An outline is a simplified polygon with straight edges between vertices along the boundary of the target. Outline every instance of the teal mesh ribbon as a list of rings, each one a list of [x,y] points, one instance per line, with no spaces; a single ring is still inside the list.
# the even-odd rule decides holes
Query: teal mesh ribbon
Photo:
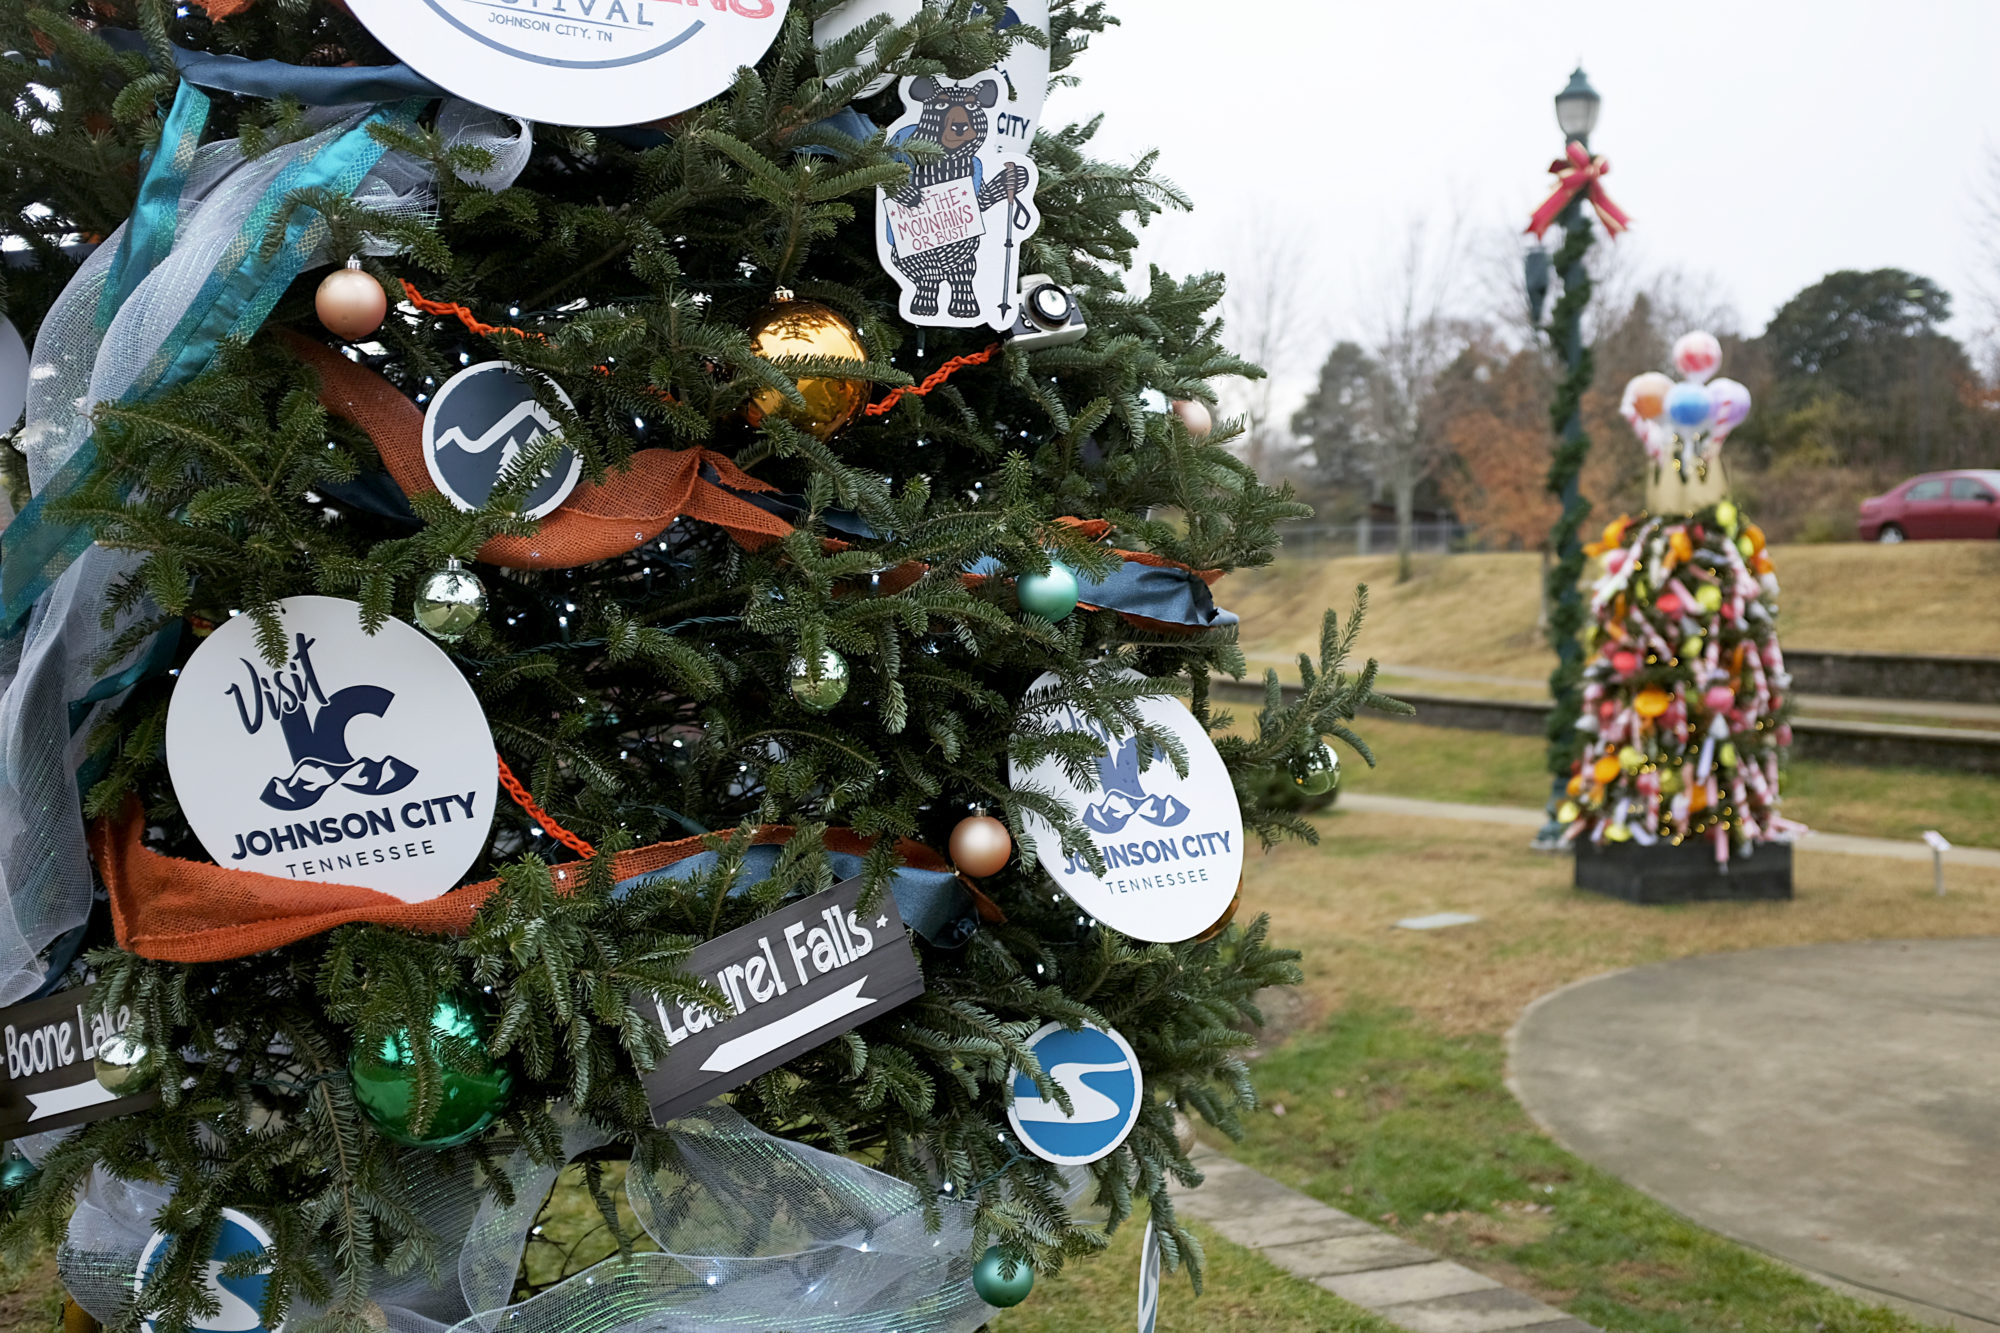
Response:
[[[370,131],[377,125],[412,123],[423,101],[414,99],[374,108],[353,129],[289,163],[268,186],[180,320],[124,397],[127,402],[154,398],[200,374],[213,362],[224,339],[246,339],[255,333],[327,235],[327,219],[294,199],[297,191],[320,189],[351,196],[387,150]],[[48,506],[76,492],[96,469],[95,437],[86,439],[0,536],[0,635],[18,634],[35,602],[93,540],[89,526],[51,520]],[[100,327],[107,327],[123,303],[172,248],[179,222],[179,195],[206,117],[207,96],[184,82],[166,122],[171,133],[148,165],[137,210],[114,262],[99,311]],[[282,244],[267,254],[267,239],[282,224]]]

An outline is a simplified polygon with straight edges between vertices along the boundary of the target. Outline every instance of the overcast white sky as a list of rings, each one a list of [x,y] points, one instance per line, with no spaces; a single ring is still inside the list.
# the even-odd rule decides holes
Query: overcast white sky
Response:
[[[1547,164],[1562,148],[1550,101],[1580,57],[1604,104],[1591,147],[1611,160],[1610,192],[1635,220],[1627,258],[1644,270],[1669,264],[1698,276],[1752,334],[1787,297],[1832,269],[1900,266],[1933,277],[1954,294],[1961,332],[1978,263],[1974,196],[2000,133],[2000,4],[1993,0],[1757,0],[1685,8],[1620,0],[1367,0],[1126,0],[1116,27],[1074,68],[1083,85],[1051,97],[1045,125],[1107,112],[1100,154],[1120,159],[1159,146],[1165,173],[1194,195],[1197,211],[1158,223],[1144,254],[1179,272],[1241,265],[1237,248],[1261,215],[1307,228],[1319,244],[1316,271],[1303,276],[1326,304],[1330,329],[1346,333],[1412,216],[1458,212],[1487,235],[1521,225],[1548,188]]]

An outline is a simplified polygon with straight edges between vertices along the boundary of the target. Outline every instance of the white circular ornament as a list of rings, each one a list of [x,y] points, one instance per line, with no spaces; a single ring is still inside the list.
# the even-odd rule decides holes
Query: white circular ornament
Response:
[[[1060,678],[1049,672],[1029,688],[1032,713],[1042,726],[1094,735],[1102,746],[1093,783],[1080,787],[1053,755],[1028,768],[1010,763],[1011,787],[1048,793],[1064,804],[1087,832],[1108,869],[1099,877],[1082,857],[1065,854],[1055,827],[1030,810],[1021,813],[1043,868],[1088,916],[1132,938],[1158,943],[1190,940],[1210,928],[1229,906],[1243,872],[1243,831],[1240,809],[1230,776],[1214,745],[1190,712],[1170,695],[1141,698],[1137,708],[1148,727],[1177,736],[1188,758],[1188,776],[1181,777],[1163,750],[1142,773],[1137,736],[1109,732],[1057,694]],[[1123,677],[1140,680],[1139,673],[1126,670]]]
[[[1149,1217],[1142,1245],[1142,1256],[1138,1290],[1136,1327],[1139,1333],[1155,1333],[1161,1289],[1162,1257],[1155,1220]]]
[[[782,30],[790,0],[708,0],[698,6],[670,0],[348,0],[353,14],[396,56],[445,89],[480,106],[541,123],[569,126],[620,126],[652,121],[696,107],[726,90],[741,67],[756,64]]]
[[[27,347],[16,328],[4,315],[0,315],[0,435],[10,431],[21,420],[25,407],[29,379],[30,359]]]
[[[537,401],[528,374],[506,362],[494,361],[472,366],[453,376],[440,388],[427,409],[423,434],[423,457],[432,482],[460,510],[470,511],[485,505],[502,476],[523,453],[539,444],[545,435],[559,431],[559,422]],[[581,458],[566,446],[522,502],[522,516],[537,520],[559,507],[581,479]],[[575,405],[557,384],[546,381],[567,408]]]
[[[1012,1067],[1008,1072],[1012,1098],[1008,1110],[1009,1124],[1025,1147],[1036,1156],[1058,1165],[1086,1165],[1108,1155],[1127,1139],[1143,1103],[1143,1078],[1136,1055],[1120,1033],[1087,1024],[1075,1032],[1053,1021],[1035,1032],[1024,1045],[1034,1055],[1050,1081],[1062,1088],[1070,1103],[1071,1111],[1041,1097],[1032,1078]]]
[[[181,671],[169,707],[166,737],[169,775],[189,826],[218,865],[292,879],[366,887],[410,903],[432,899],[454,889],[484,848],[495,811],[498,781],[493,741],[482,707],[464,677],[439,647],[405,622],[390,619],[372,636],[363,631],[359,604],[335,597],[301,596],[277,604],[289,652],[275,672],[260,654],[253,619],[237,615],[204,640]]]
[[[282,1333],[283,1324],[267,1330],[260,1313],[271,1279],[267,1270],[245,1277],[225,1276],[220,1272],[226,1262],[245,1254],[269,1255],[273,1244],[271,1235],[251,1217],[235,1209],[226,1208],[221,1211],[221,1231],[206,1270],[205,1291],[218,1308],[214,1316],[197,1318],[190,1333]],[[143,1291],[146,1279],[163,1256],[170,1237],[155,1230],[142,1251],[133,1283],[134,1295]],[[156,1333],[155,1320],[141,1320],[142,1333]]]

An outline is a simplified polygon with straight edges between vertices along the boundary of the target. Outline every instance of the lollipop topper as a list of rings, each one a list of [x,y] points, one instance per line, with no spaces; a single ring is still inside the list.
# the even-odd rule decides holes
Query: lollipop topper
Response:
[[[1619,409],[1644,446],[1650,460],[1660,469],[1671,463],[1686,478],[1704,477],[1726,437],[1749,416],[1752,395],[1738,380],[1713,378],[1721,363],[1720,341],[1705,331],[1692,331],[1675,340],[1670,359],[1684,378],[1677,382],[1657,371],[1644,372],[1627,383]]]

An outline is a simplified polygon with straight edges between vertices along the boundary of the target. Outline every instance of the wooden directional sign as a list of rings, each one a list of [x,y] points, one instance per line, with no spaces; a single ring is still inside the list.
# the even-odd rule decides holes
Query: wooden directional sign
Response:
[[[634,1003],[657,1018],[674,1048],[646,1079],[656,1122],[666,1122],[923,993],[923,978],[892,895],[884,892],[871,910],[860,910],[863,881],[857,877],[707,942],[693,950],[688,969],[726,996],[735,1012],[723,1018],[686,998],[639,995]]]
[[[120,1098],[103,1087],[96,1079],[93,1063],[100,1043],[121,1032],[129,1021],[129,1011],[101,1015],[90,1008],[89,987],[81,987],[0,1010],[0,1040],[4,1040],[4,1065],[0,1065],[0,1140],[74,1126],[141,1110],[157,1102],[156,1091]]]

